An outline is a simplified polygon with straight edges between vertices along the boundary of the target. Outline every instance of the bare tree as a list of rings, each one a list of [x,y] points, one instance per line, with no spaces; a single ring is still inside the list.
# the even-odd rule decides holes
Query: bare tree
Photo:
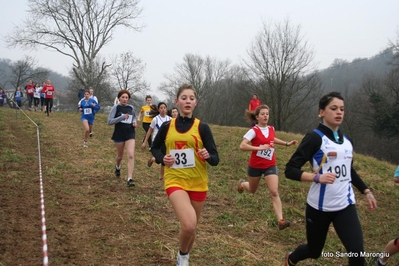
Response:
[[[212,95],[211,94],[212,99],[207,106],[207,111],[206,115],[211,122],[219,125],[234,126],[248,126],[250,125],[244,115],[245,111],[248,107],[248,101],[252,96],[253,91],[251,82],[247,78],[246,72],[242,67],[235,65],[229,67],[229,70],[224,74],[224,78],[215,83]]]
[[[29,14],[26,18],[23,25],[15,27],[14,31],[5,39],[8,41],[9,46],[19,46],[23,48],[32,49],[39,47],[43,47],[57,52],[73,59],[73,66],[72,70],[75,78],[79,80],[81,84],[87,87],[93,86],[101,77],[109,66],[105,61],[101,62],[96,61],[101,49],[113,40],[113,33],[116,28],[121,26],[138,31],[142,28],[134,23],[142,12],[138,6],[139,0],[65,0],[61,1],[57,0],[29,0]]]
[[[4,89],[5,88],[6,82],[4,82],[6,79],[5,71],[4,69],[0,69],[0,89]]]
[[[394,55],[392,60],[392,64],[396,66],[397,67],[399,67],[399,27],[396,32],[396,40],[390,40],[388,45],[389,49],[391,49],[394,53]]]
[[[35,59],[29,56],[25,56],[25,58],[17,61],[10,64],[9,67],[10,73],[9,71],[8,79],[6,83],[10,83],[14,88],[21,87],[22,91],[24,89],[24,85],[30,80],[35,80],[33,81],[39,82],[43,81],[47,78],[49,74],[49,70],[43,68],[39,68],[35,67],[36,63]],[[9,102],[10,108],[12,103]]]
[[[143,75],[145,68],[145,64],[143,64],[141,59],[135,57],[132,52],[126,52],[114,57],[113,56],[111,69],[110,74],[115,81],[115,86],[119,89],[127,89],[133,94],[137,92],[141,92],[150,88],[149,84],[144,80]]]
[[[115,95],[116,87],[112,84],[111,80],[112,80],[109,69],[107,69],[103,74],[96,79],[94,79],[92,85],[89,87],[85,87],[86,89],[93,88],[96,96],[101,104],[99,105],[103,106],[108,105],[112,105]],[[81,86],[80,80],[76,78],[72,78],[70,83],[68,86],[68,91],[69,104],[75,108],[76,106],[76,96]],[[101,67],[101,62],[102,62],[101,58],[94,59],[93,68],[94,72],[98,72]],[[70,73],[70,76],[74,77],[74,73]]]
[[[263,22],[263,27],[254,40],[248,52],[249,56],[249,60],[245,62],[251,74],[251,77],[256,85],[260,88],[262,98],[266,99],[266,103],[270,106],[272,114],[271,119],[277,130],[292,130],[299,126],[299,121],[308,110],[316,104],[321,92],[321,85],[316,72],[311,72],[311,63],[313,59],[313,54],[309,48],[307,42],[303,39],[299,26],[295,27],[291,25],[290,21],[287,20],[283,23],[267,24]]]
[[[19,87],[23,87],[29,80],[33,80],[37,82],[41,82],[48,78],[49,73],[48,69],[34,67],[37,63],[35,59],[29,56],[25,56],[22,60],[19,60],[10,64],[9,67],[11,72],[8,78],[8,82],[15,88]]]
[[[183,59],[183,63],[176,65],[174,74],[166,76],[168,83],[163,83],[159,89],[164,92],[170,97],[170,100],[176,98],[176,89],[184,82],[192,85],[196,89],[198,100],[202,104],[196,108],[196,115],[204,119],[208,119],[212,111],[209,109],[215,101],[218,101],[220,107],[220,99],[215,96],[218,89],[219,81],[223,80],[228,72],[230,63],[228,60],[218,60],[209,56],[205,57],[205,58],[199,55],[186,54]]]
[[[353,123],[353,131],[350,136],[355,140],[359,140],[355,144],[359,152],[392,162],[396,161],[399,155],[399,99],[399,72],[394,68],[389,72],[385,78],[376,76],[372,74],[365,77],[360,89],[354,93],[352,99],[348,105],[348,111],[345,106],[345,112],[355,113],[354,119],[348,122]],[[347,105],[347,99],[344,104]],[[343,127],[348,128],[346,124]]]

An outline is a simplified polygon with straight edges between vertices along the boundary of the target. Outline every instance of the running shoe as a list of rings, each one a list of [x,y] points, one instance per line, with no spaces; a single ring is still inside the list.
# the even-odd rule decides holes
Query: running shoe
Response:
[[[242,187],[242,183],[246,181],[244,179],[240,179],[238,189],[237,187],[237,191],[240,193],[243,193],[244,192],[244,188]]]
[[[89,137],[91,138],[93,134],[90,130]]]
[[[116,166],[115,169],[115,175],[116,177],[120,177],[120,167],[119,170]]]
[[[287,220],[283,219],[278,222],[278,226],[279,230],[283,230],[288,227],[290,226],[290,220]]]
[[[149,167],[151,167],[155,159],[153,161],[153,157],[152,157],[148,160],[147,165]]]
[[[178,254],[177,259],[177,263],[176,266],[189,266],[189,254],[185,255],[181,255],[179,251]]]
[[[290,266],[289,261],[289,257],[291,254],[291,252],[287,252],[285,256],[284,265],[285,266]]]
[[[83,141],[83,147],[85,148],[89,147],[88,146],[86,141]]]
[[[131,179],[131,178],[127,180],[127,187],[130,187],[135,186],[133,179]]]

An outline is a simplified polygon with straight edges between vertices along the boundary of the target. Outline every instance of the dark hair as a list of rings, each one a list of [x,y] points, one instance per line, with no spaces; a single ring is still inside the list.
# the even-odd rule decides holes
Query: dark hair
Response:
[[[165,105],[166,108],[167,106],[165,102],[159,102],[158,105],[153,104],[149,107],[151,108],[149,114],[149,116],[153,118],[154,117],[158,115],[159,113],[160,115],[159,109],[161,105]]]
[[[153,105],[150,105],[150,108],[149,115],[152,119],[153,118],[159,114],[159,112],[157,106],[155,104],[151,104]]]
[[[146,95],[145,101],[146,100],[149,98],[152,99],[151,95]]]
[[[247,119],[247,121],[251,123],[251,124],[257,121],[256,116],[258,116],[260,112],[262,109],[266,109],[270,111],[269,107],[266,105],[265,104],[258,106],[255,110],[251,111],[247,110],[245,112],[245,116]]]
[[[322,97],[319,102],[319,110],[324,110],[329,103],[335,98],[337,98],[343,101],[345,100],[339,92],[330,92]]]
[[[187,89],[191,89],[194,93],[195,97],[197,97],[197,95],[196,91],[192,85],[185,83],[183,83],[178,89],[176,94],[176,98],[178,98],[182,92],[183,91]]]
[[[131,95],[129,91],[127,90],[120,90],[118,93],[118,99],[124,94],[126,93],[128,96],[130,100],[131,96]]]
[[[168,116],[172,117],[172,112],[173,110],[177,110],[178,114],[179,112],[177,107],[174,107],[170,109],[167,111]]]
[[[159,109],[161,105],[165,105],[166,109],[167,108],[167,104],[164,102],[159,102],[157,106],[158,110]]]

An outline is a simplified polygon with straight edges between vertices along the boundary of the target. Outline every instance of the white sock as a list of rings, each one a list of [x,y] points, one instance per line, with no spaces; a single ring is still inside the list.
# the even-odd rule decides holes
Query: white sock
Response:
[[[119,170],[120,170],[121,166],[116,165],[116,169]]]

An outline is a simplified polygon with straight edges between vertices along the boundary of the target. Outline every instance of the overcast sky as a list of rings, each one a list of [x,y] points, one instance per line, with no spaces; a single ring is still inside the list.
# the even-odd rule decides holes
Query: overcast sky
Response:
[[[151,85],[153,94],[164,79],[164,74],[171,74],[175,65],[182,62],[183,56],[188,53],[214,57],[221,60],[229,59],[234,63],[238,63],[247,58],[247,50],[262,26],[263,21],[283,22],[287,18],[295,25],[300,25],[302,33],[315,53],[315,64],[320,69],[328,67],[337,58],[351,61],[356,58],[370,58],[386,48],[388,41],[396,39],[399,26],[399,0],[366,1],[362,0],[338,0],[334,1],[304,0],[280,1],[254,0],[141,0],[140,6],[144,9],[140,20],[146,27],[139,33],[128,30],[119,30],[114,34],[114,39],[103,51],[102,56],[113,55],[132,50],[135,56],[142,59],[146,65],[145,78]],[[38,65],[66,75],[71,64],[71,60],[54,52],[43,51],[31,52],[18,49],[8,49],[4,41],[5,35],[11,33],[14,24],[21,24],[26,14],[28,0],[2,0],[0,5],[1,9],[0,46],[0,57],[18,60],[29,54],[38,61]]]

